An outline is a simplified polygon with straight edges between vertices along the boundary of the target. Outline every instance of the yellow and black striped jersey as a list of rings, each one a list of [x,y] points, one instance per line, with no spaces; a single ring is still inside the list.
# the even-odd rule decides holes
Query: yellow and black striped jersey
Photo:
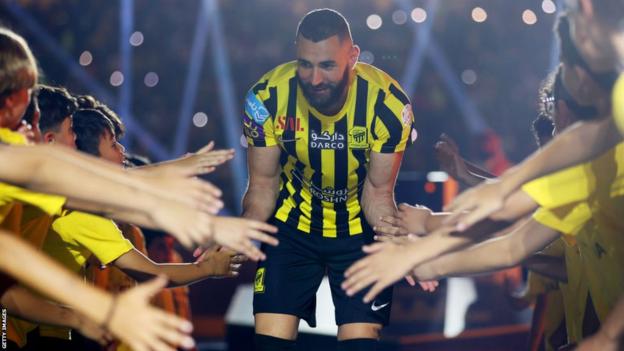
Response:
[[[355,235],[363,232],[364,220],[360,200],[371,152],[390,153],[402,152],[416,137],[413,115],[409,100],[396,81],[384,72],[370,65],[362,63],[356,64],[354,78],[350,81],[346,102],[341,110],[333,116],[324,115],[309,104],[303,94],[296,75],[297,63],[293,61],[279,66],[266,74],[247,93],[243,118],[245,136],[250,147],[267,147],[278,146],[281,150],[280,190],[276,205],[275,218],[304,232],[331,237]]]

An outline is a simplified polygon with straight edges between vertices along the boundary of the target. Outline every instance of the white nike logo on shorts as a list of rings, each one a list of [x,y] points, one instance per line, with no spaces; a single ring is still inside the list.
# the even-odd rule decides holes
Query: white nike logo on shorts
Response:
[[[378,311],[382,309],[388,305],[389,305],[389,302],[386,303],[381,305],[376,305],[376,301],[375,300],[371,306],[371,310],[374,311]]]

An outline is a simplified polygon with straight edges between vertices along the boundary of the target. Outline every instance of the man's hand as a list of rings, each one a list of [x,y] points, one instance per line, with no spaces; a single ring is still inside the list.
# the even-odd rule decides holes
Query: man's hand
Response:
[[[194,347],[195,343],[189,335],[192,331],[192,324],[183,319],[151,306],[148,301],[166,286],[167,280],[162,276],[121,293],[114,302],[118,306],[112,306],[113,312],[107,326],[109,330],[136,351],[160,350],[165,351],[175,351],[178,346],[187,349]]]
[[[399,204],[396,216],[387,216],[381,217],[381,221],[388,224],[390,226],[377,226],[373,229],[381,236],[404,236],[409,234],[422,235],[427,234],[427,220],[432,216],[432,211],[426,207],[418,205],[412,206],[405,203]]]
[[[352,265],[345,273],[346,280],[342,283],[342,288],[346,291],[347,295],[352,296],[369,285],[373,285],[367,293],[364,298],[364,302],[368,303],[372,300],[387,287],[393,284],[408,274],[412,268],[409,258],[409,252],[406,246],[401,246],[389,243],[375,243],[375,244],[364,246],[363,251],[369,254]]]

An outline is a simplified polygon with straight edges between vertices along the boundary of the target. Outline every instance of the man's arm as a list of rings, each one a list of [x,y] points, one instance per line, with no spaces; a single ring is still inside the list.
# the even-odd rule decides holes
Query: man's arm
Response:
[[[404,152],[388,153],[371,152],[367,176],[364,182],[362,194],[361,204],[363,212],[369,224],[374,227],[382,224],[381,217],[390,216],[394,216],[398,210],[394,198],[394,188]]]
[[[256,147],[249,145],[247,153],[248,159],[249,181],[247,190],[243,198],[243,212],[242,217],[253,219],[260,221],[267,221],[275,209],[275,204],[279,191],[279,176],[281,169],[279,161],[281,151],[278,146],[264,147]]]
[[[520,164],[505,172],[498,180],[482,184],[463,193],[446,209],[456,213],[449,219],[449,223],[457,223],[458,228],[464,229],[502,208],[506,198],[526,182],[536,178],[573,165],[589,161],[610,149],[622,140],[611,118],[606,118],[596,121],[578,122],[556,137],[544,147],[536,152]],[[462,212],[470,210],[469,214]]]

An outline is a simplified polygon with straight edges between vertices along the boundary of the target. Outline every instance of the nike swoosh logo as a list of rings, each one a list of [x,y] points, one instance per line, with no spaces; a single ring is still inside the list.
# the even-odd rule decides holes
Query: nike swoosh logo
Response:
[[[371,310],[374,311],[378,311],[389,305],[389,302],[386,303],[381,305],[376,305],[376,301],[375,300],[371,306]]]

